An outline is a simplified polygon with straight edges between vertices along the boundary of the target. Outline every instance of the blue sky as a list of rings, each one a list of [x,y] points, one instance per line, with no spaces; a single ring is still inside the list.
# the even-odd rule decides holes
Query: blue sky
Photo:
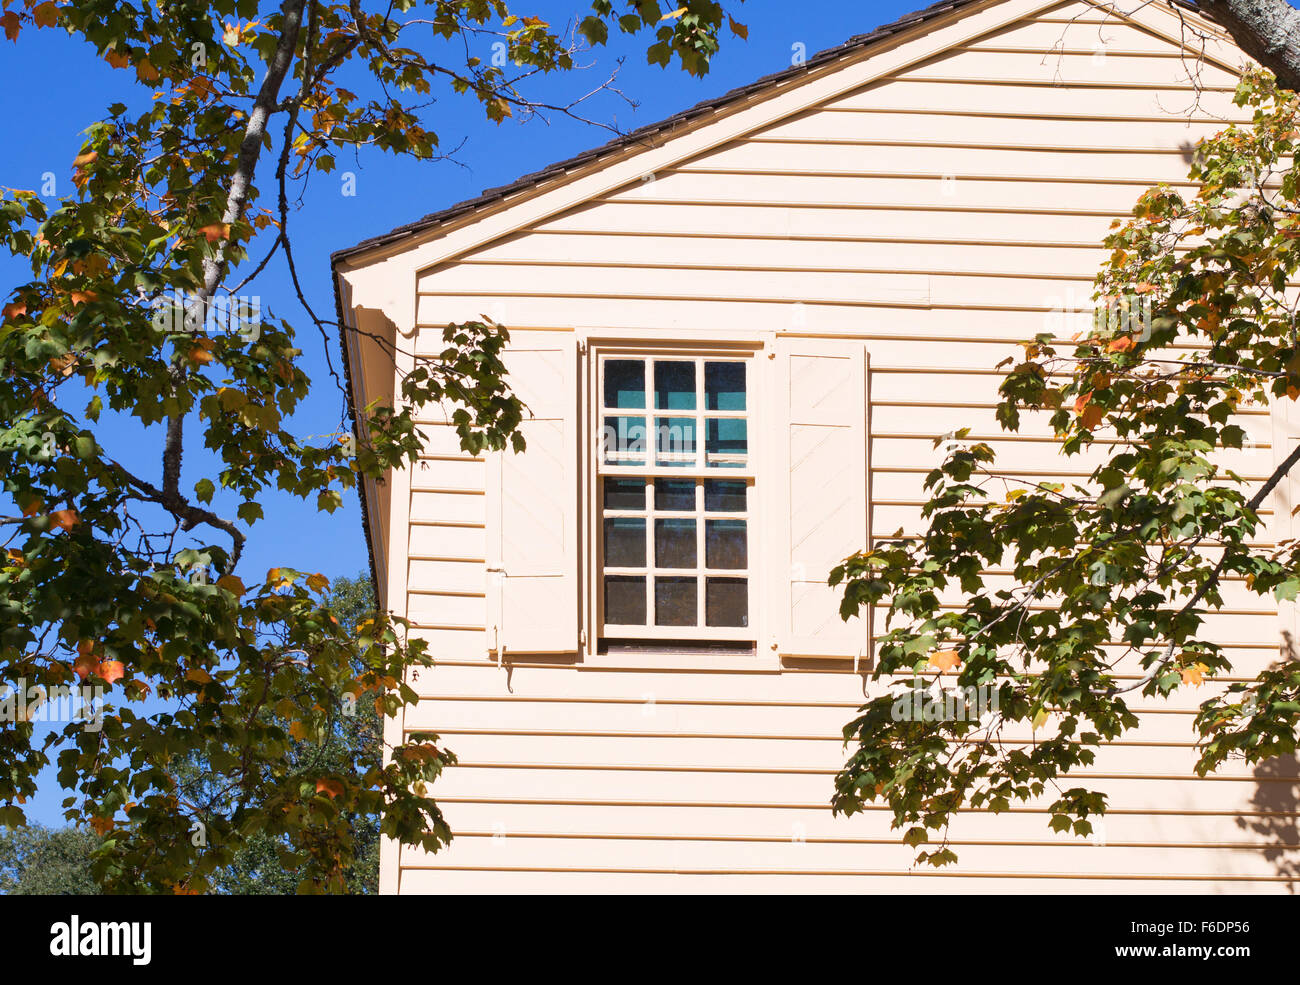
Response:
[[[424,112],[424,124],[439,134],[444,151],[456,147],[455,161],[416,162],[373,151],[338,156],[336,173],[314,176],[290,225],[299,273],[309,302],[322,318],[334,318],[328,259],[331,252],[453,204],[610,139],[609,130],[562,117],[493,124],[485,120],[476,100],[443,90]],[[925,5],[925,1],[849,3],[827,0],[799,4],[795,18],[788,0],[750,0],[726,5],[750,29],[747,42],[727,35],[710,74],[702,79],[644,64],[648,37],[611,36],[611,45],[582,56],[583,71],[547,81],[532,92],[549,101],[563,102],[598,86],[624,59],[615,84],[637,107],[610,92],[602,93],[582,107],[583,116],[629,131],[789,65],[795,52],[814,53]],[[78,152],[83,129],[106,114],[106,106],[118,99],[137,109],[149,95],[105,64],[82,42],[50,30],[26,30],[15,43],[0,39],[0,80],[5,92],[9,139],[0,144],[0,185],[39,190],[48,171],[55,175],[57,195],[70,193],[71,162]],[[342,509],[329,516],[287,495],[271,493],[263,501],[266,519],[254,526],[241,566],[246,581],[277,565],[334,575],[352,575],[368,567],[357,496],[349,494]],[[339,428],[343,398],[326,369],[320,336],[294,298],[285,265],[277,258],[245,293],[257,293],[266,309],[296,325],[314,390],[293,421],[299,436],[325,435]],[[110,453],[148,479],[160,471],[161,433],[142,432],[137,423],[107,419],[99,437]],[[538,15],[558,27],[584,11],[583,1],[518,3],[517,13]],[[58,824],[63,793],[47,781],[29,813],[34,820]],[[29,274],[23,262],[0,257],[0,283],[4,297]],[[202,452],[191,443],[183,489],[204,475]],[[342,195],[342,174],[355,173],[356,196]],[[269,182],[273,168],[265,156],[259,179]],[[249,252],[257,261],[266,249],[255,240]]]

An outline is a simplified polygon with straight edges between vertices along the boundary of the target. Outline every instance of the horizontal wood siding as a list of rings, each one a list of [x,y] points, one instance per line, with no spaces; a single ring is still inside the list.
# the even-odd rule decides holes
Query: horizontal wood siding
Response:
[[[1186,58],[1166,40],[1075,3],[995,33],[566,212],[419,276],[417,350],[441,349],[437,326],[487,313],[515,330],[690,330],[704,340],[719,324],[763,333],[862,338],[870,355],[871,535],[919,531],[923,476],[940,458],[932,439],[964,425],[995,445],[1002,465],[1028,480],[1082,480],[1098,457],[1061,458],[1042,416],[1027,415],[1023,434],[1005,438],[994,420],[998,362],[1039,331],[1073,334],[1065,313],[1086,304],[1107,228],[1154,182],[1185,184],[1191,146],[1235,118],[1233,74]],[[943,872],[916,871],[880,808],[846,820],[828,812],[833,776],[845,757],[839,730],[875,688],[847,664],[776,670],[665,655],[496,665],[486,653],[484,463],[459,451],[450,428],[430,419],[426,457],[412,474],[408,612],[441,661],[415,683],[425,699],[405,717],[406,729],[436,729],[460,758],[436,789],[457,839],[445,853],[401,852],[402,892],[1180,892],[1293,891],[1300,816],[1300,763],[1232,764],[1218,777],[1195,778],[1192,716],[1211,687],[1182,689],[1168,704],[1135,697],[1142,727],[1103,749],[1078,780],[1110,794],[1112,810],[1091,841],[1052,834],[1042,804],[963,815],[951,833],[961,864]],[[1248,676],[1277,658],[1279,618],[1270,606],[1234,582],[1208,625]],[[1269,414],[1242,415],[1252,445],[1222,460],[1256,482],[1272,471],[1275,451]]]

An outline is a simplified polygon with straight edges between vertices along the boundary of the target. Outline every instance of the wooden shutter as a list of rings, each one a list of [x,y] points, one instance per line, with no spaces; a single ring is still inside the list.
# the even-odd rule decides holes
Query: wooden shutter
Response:
[[[846,623],[838,613],[842,592],[827,585],[829,570],[847,556],[868,546],[868,469],[866,352],[862,342],[790,338],[776,340],[776,402],[779,409],[773,499],[779,533],[775,557],[775,638],[779,654],[792,656],[854,658],[866,653],[868,641],[867,619],[856,617]]]
[[[578,586],[578,444],[576,347],[572,337],[549,333],[544,339],[525,341],[521,331],[505,356],[510,387],[529,408],[521,427],[527,450],[518,454],[508,451],[489,455],[487,475],[487,513],[489,648],[498,652],[540,653],[577,652],[579,631]]]

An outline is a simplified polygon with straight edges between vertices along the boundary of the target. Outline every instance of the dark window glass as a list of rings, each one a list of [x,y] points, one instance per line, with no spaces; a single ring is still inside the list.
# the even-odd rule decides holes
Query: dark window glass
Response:
[[[748,623],[748,604],[747,583],[746,579],[722,578],[707,578],[705,592],[706,625],[713,627],[746,627]]]
[[[655,624],[662,626],[695,626],[697,621],[697,582],[696,578],[662,577],[655,579]]]
[[[604,621],[609,624],[630,625],[646,625],[646,582],[644,576],[606,576],[604,580]]]
[[[694,480],[657,479],[655,483],[654,503],[656,511],[693,511],[695,507],[696,497]]]
[[[744,512],[747,507],[747,486],[744,482],[725,480],[705,480],[704,487],[705,510],[709,512]]]
[[[656,566],[662,568],[694,568],[697,562],[696,523],[694,519],[675,519],[659,519],[655,521],[655,548]]]
[[[705,362],[705,389],[706,409],[713,410],[742,411],[746,409],[745,374],[745,364],[736,362]]]
[[[646,505],[645,486],[644,480],[606,477],[604,481],[604,509],[609,510],[632,510],[643,511]]]
[[[743,569],[747,567],[747,537],[746,522],[742,520],[707,520],[705,529],[706,545],[706,566],[715,569]]]
[[[604,520],[605,547],[604,554],[606,567],[646,567],[646,520],[641,518],[608,518]]]
[[[656,361],[654,365],[655,409],[662,410],[694,410],[696,406],[696,365],[692,362]]]
[[[641,360],[610,360],[605,362],[604,398],[606,406],[612,408],[645,408],[645,363]]]

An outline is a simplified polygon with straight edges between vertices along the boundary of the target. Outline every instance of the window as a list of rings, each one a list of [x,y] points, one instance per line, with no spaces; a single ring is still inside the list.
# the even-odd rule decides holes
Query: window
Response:
[[[755,490],[749,439],[749,367],[747,358],[609,353],[598,358],[598,385],[602,436],[596,469],[599,494],[599,607],[603,638],[743,641],[753,639],[751,614],[750,533]]]

